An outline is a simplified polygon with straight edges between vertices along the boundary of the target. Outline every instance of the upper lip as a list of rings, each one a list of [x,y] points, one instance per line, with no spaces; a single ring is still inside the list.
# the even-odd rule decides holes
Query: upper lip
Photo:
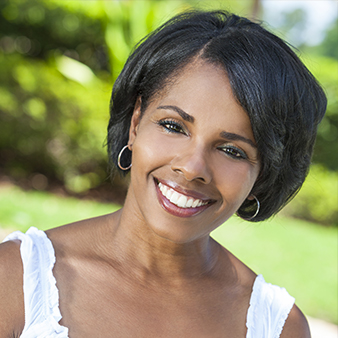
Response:
[[[155,178],[155,181],[160,182],[165,185],[166,185],[177,192],[187,196],[187,197],[191,197],[195,199],[199,199],[203,201],[208,201],[213,202],[214,200],[210,198],[203,194],[196,191],[190,190],[182,187],[175,182],[161,179]]]

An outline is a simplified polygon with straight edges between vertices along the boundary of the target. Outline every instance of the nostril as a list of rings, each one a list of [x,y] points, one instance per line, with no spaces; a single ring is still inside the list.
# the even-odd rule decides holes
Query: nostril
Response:
[[[200,181],[204,183],[208,182],[207,181],[206,177],[203,176],[198,174],[197,172],[193,172],[188,170],[183,169],[185,168],[177,169],[179,168],[175,168],[172,170],[180,175],[183,175],[187,181],[191,181],[195,180]]]
[[[205,151],[201,150],[192,151],[190,148],[189,151],[183,155],[177,156],[172,160],[171,165],[171,169],[175,172],[179,174],[183,174],[185,179],[188,181],[196,180],[206,184],[210,182],[212,178],[211,171],[208,164]]]

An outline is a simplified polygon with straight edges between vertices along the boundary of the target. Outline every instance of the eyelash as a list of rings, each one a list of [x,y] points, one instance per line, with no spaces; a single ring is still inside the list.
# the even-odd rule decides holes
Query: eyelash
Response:
[[[176,121],[172,120],[160,120],[162,121],[158,121],[158,125],[159,125],[164,128],[166,132],[171,133],[183,134],[186,135],[187,133],[182,125]]]
[[[244,159],[248,159],[248,157],[246,153],[240,149],[236,147],[229,145],[224,147],[218,148],[222,151],[227,155],[235,159],[239,160]]]

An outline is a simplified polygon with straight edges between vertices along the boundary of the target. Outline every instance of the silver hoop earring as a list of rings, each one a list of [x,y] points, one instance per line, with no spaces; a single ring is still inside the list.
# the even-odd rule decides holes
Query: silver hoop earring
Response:
[[[128,145],[127,145],[123,147],[120,152],[118,156],[117,162],[118,166],[120,169],[125,171],[126,170],[130,169],[132,165],[131,163],[128,167],[122,167],[121,162],[122,153],[128,148]]]
[[[257,206],[257,208],[253,216],[247,218],[241,217],[239,213],[237,211],[237,215],[244,220],[248,221],[251,220],[256,217],[260,210],[260,203],[258,199],[255,195],[252,194],[251,196],[255,199]]]

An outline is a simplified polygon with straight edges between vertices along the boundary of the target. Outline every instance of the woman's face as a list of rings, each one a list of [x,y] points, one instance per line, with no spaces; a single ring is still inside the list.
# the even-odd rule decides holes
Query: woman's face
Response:
[[[136,105],[131,124],[129,144],[132,144],[132,158],[131,181],[129,194],[134,201],[134,210],[139,218],[159,236],[178,243],[189,242],[207,235],[233,215],[249,195],[258,175],[260,168],[257,151],[249,118],[233,96],[228,78],[220,67],[200,61],[196,61],[184,68],[175,81],[162,94],[149,104],[141,119],[140,104]]]

